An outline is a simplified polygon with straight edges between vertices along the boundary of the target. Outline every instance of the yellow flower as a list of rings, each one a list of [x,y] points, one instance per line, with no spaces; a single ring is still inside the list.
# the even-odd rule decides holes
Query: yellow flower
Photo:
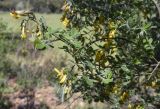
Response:
[[[26,35],[25,29],[26,28],[22,27],[22,32],[21,37],[22,39],[26,39],[27,37],[27,33]]]
[[[69,94],[71,91],[71,87],[66,87],[64,92],[66,93],[64,94]]]
[[[24,32],[22,35],[21,33],[21,38],[24,39],[26,39],[27,36]]]
[[[41,30],[40,32],[39,30],[36,34],[39,40],[40,38],[40,41],[43,37]]]
[[[17,19],[18,19],[23,16],[27,16],[33,12],[29,11],[26,11],[22,10],[20,11],[12,11],[10,14],[11,16]]]
[[[111,44],[111,42],[110,41],[112,40],[107,40],[104,44],[103,47],[107,49],[108,49]]]
[[[120,97],[120,101],[124,102],[127,98],[128,97],[128,93],[127,92],[123,92],[123,93]]]
[[[156,82],[154,81],[152,81],[152,87],[156,87]]]
[[[112,52],[114,53],[117,52],[118,49],[117,48],[113,46]]]
[[[126,97],[128,96],[128,93],[127,92],[123,92],[123,95],[121,96]]]
[[[67,77],[67,76],[68,75],[64,74],[64,71],[63,68],[60,72],[58,69],[54,68],[54,69],[57,74],[58,80],[59,78],[59,83],[62,84],[66,81]]]
[[[108,27],[109,29],[113,29],[115,26],[113,21],[109,21],[108,23]]]
[[[16,13],[11,12],[10,15],[16,19],[19,19],[21,16]]]
[[[63,75],[62,77],[61,75],[60,82],[58,83],[63,84],[67,78],[67,75]]]
[[[115,30],[111,30],[108,35],[108,39],[107,39],[105,44],[104,45],[105,48],[108,48],[109,47],[111,43],[113,38],[115,38],[115,36],[116,30],[114,29]]]
[[[41,30],[40,32],[39,30],[37,33],[37,36],[41,36],[42,34]]]
[[[62,23],[63,23],[64,26],[67,27],[70,21],[66,18],[65,18]]]
[[[136,106],[136,109],[144,109],[144,107],[140,105]]]
[[[115,30],[111,30],[109,33],[109,38],[114,38],[115,36],[116,30],[114,29]]]
[[[128,105],[128,109],[132,109],[132,105],[129,103]]]
[[[63,75],[63,70],[60,71],[56,68],[54,68],[55,72],[57,73],[57,77],[62,77]]]
[[[115,85],[112,90],[114,94],[119,94],[117,93],[121,90],[120,89],[117,85]]]
[[[103,55],[104,55],[104,51],[100,50],[96,51],[96,54],[95,61],[98,62],[101,60]]]

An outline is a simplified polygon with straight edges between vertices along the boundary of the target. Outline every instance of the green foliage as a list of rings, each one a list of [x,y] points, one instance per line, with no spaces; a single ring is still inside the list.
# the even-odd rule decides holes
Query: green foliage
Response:
[[[40,39],[46,46],[54,44],[54,41],[61,41],[65,44],[61,48],[72,56],[73,67],[69,68],[66,68],[66,72],[55,70],[60,77],[59,81],[63,81],[63,83],[59,82],[62,87],[65,87],[64,91],[67,96],[67,94],[71,95],[76,92],[81,92],[84,100],[88,100],[89,102],[96,101],[101,101],[102,102],[109,101],[114,104],[111,106],[114,108],[119,108],[123,105],[128,105],[128,108],[139,108],[148,107],[150,104],[156,107],[160,101],[159,96],[160,86],[159,61],[156,55],[157,51],[155,51],[157,46],[159,43],[159,39],[158,37],[160,33],[159,24],[159,14],[157,5],[154,1],[144,0],[85,0],[66,0],[64,7],[64,13],[61,20],[67,29],[63,30],[59,30],[55,32],[47,31],[40,31],[43,33],[43,37]],[[28,16],[29,20],[34,20],[29,17]],[[68,91],[71,86],[72,90]],[[40,25],[44,24],[40,21]],[[64,80],[64,74],[65,76],[65,83]]]
[[[0,61],[1,59],[0,64],[0,72],[7,73],[12,73],[11,67],[12,67],[11,61],[7,58],[7,54],[13,52],[15,50],[16,46],[17,42],[18,43],[16,39],[14,41],[14,37],[10,37],[12,36],[7,27],[7,25],[1,18],[0,25]]]

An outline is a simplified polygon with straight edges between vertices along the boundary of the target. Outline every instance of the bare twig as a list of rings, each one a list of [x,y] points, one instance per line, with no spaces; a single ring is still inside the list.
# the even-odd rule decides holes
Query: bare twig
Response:
[[[67,104],[69,105],[64,108],[65,109],[66,109],[70,107],[75,101],[82,97],[82,95],[79,96],[73,100],[70,104]]]
[[[153,55],[153,59],[158,63],[158,61]]]
[[[156,71],[160,65],[160,62],[158,62],[156,66],[151,73],[148,79],[149,81],[154,74],[155,76]]]

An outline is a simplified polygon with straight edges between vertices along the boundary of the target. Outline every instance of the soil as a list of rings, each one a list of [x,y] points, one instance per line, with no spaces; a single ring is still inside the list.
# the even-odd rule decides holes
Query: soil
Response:
[[[31,89],[18,90],[14,92],[9,94],[5,94],[5,98],[8,98],[10,103],[11,103],[11,105],[10,109],[64,109],[66,108],[66,104],[60,103],[60,101],[58,97],[57,97],[53,86],[50,85],[46,82],[43,87],[42,87]],[[12,79],[8,81],[9,88],[10,87],[11,87],[15,89],[18,87],[18,84],[16,84],[16,80],[14,79]],[[58,105],[59,104],[61,105]]]
[[[57,95],[56,96],[56,91],[54,87],[50,85],[47,81],[41,86],[43,87],[38,87],[26,89],[22,89],[18,87],[20,86],[16,83],[16,79],[15,78],[13,79],[8,80],[8,86],[14,88],[12,89],[17,90],[12,93],[6,94],[2,96],[8,101],[9,106],[2,107],[0,103],[0,109],[83,109],[90,108],[90,106],[94,109],[101,107],[101,109],[104,109],[104,104],[100,103],[94,103],[90,105],[87,104],[89,103],[85,103],[80,97],[79,99],[80,93],[75,94],[73,97],[66,102],[62,103],[61,102]]]

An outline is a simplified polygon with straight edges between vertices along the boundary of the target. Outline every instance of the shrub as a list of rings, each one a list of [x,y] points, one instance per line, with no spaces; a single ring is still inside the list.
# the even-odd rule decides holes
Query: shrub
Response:
[[[114,105],[111,105],[112,108],[120,108],[124,105],[131,109],[133,108],[142,109],[152,105],[158,108],[160,99],[159,94],[160,86],[159,75],[159,61],[156,57],[156,48],[159,44],[158,36],[160,31],[159,26],[159,7],[154,0],[150,1],[146,0],[101,0],[66,0],[63,8],[64,12],[61,20],[67,29],[54,32],[47,28],[42,21],[34,20],[36,19],[33,13],[26,15],[27,19],[22,21],[22,33],[27,36],[28,33],[23,30],[28,30],[27,24],[29,21],[33,21],[39,24],[31,35],[35,35],[33,42],[38,49],[44,49],[50,46],[52,47],[53,42],[59,40],[66,44],[60,48],[63,49],[72,56],[73,67],[60,70],[55,68],[55,74],[59,83],[63,88],[63,95],[70,95],[76,92],[81,92],[83,99],[92,102],[93,100],[97,102],[100,101],[102,102],[109,101]]]

